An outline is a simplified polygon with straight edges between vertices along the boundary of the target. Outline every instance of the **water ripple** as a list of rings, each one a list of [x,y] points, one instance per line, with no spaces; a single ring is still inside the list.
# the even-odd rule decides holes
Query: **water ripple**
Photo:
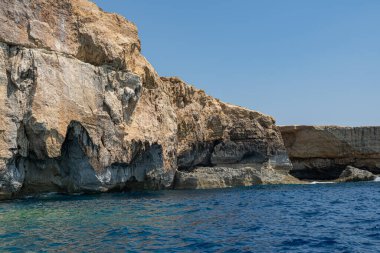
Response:
[[[235,189],[188,191],[167,191],[140,193],[123,193],[73,196],[48,194],[40,197],[0,203],[0,252],[59,252],[63,251],[76,252],[380,252],[380,212],[378,206],[380,195],[374,193],[380,192],[380,183],[351,183],[349,184],[325,184],[281,186],[261,186]]]

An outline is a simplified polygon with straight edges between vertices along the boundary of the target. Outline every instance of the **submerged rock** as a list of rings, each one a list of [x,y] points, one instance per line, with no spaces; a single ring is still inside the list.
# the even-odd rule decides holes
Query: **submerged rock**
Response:
[[[376,176],[370,172],[368,171],[362,170],[351,166],[347,166],[345,170],[344,170],[336,181],[339,182],[348,182],[367,181],[371,181],[375,180]]]
[[[0,196],[4,198],[39,192],[99,192],[115,190],[172,188],[175,174],[179,170],[177,178],[199,167],[210,168],[203,181],[230,176],[240,182],[257,182],[252,173],[243,172],[236,165],[253,163],[263,172],[270,162],[272,174],[286,175],[291,167],[281,136],[273,118],[255,111],[224,103],[185,83],[177,78],[161,78],[140,52],[141,48],[135,25],[118,15],[104,12],[88,0],[67,0],[63,1],[43,0],[4,0],[0,4]],[[210,169],[221,165],[229,169],[224,171]],[[226,182],[219,187],[238,185]]]

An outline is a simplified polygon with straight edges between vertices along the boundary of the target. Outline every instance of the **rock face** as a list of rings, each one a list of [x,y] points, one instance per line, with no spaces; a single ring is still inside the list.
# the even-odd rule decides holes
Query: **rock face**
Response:
[[[368,171],[362,170],[359,169],[351,166],[347,166],[345,170],[344,170],[336,181],[339,182],[349,182],[368,181],[373,181],[376,177],[374,174]]]
[[[258,164],[249,164],[223,165],[226,167],[202,167],[198,167],[189,172],[177,171],[174,183],[176,189],[208,189],[219,188],[234,187],[249,186],[263,184],[302,184],[303,182],[296,179],[283,171],[279,171],[276,167],[272,167],[270,163],[261,164],[257,163]]]
[[[5,0],[0,3],[0,191],[2,199],[37,192],[93,192],[132,189],[184,188],[180,179],[198,167],[209,168],[222,165],[230,170],[238,163],[255,169],[255,174],[237,172],[243,185],[261,182],[256,174],[268,168],[275,174],[287,175],[287,171],[291,168],[280,133],[271,117],[239,107],[225,104],[186,84],[177,78],[161,78],[140,53],[140,43],[135,25],[120,16],[104,12],[87,0]],[[216,175],[223,172],[215,170],[207,172],[213,182]],[[174,186],[173,180],[177,169],[181,171]],[[215,187],[237,185],[234,183],[225,182]]]
[[[293,164],[293,168],[291,174],[301,179],[325,179],[329,180],[338,178],[344,169],[349,165],[378,174],[380,173],[380,127],[359,127],[313,126],[286,126],[280,128],[287,151]]]
[[[177,151],[177,158],[178,172],[174,185],[175,189],[194,188],[217,188],[221,186],[240,186],[256,184],[258,181],[254,178],[262,178],[262,170],[272,174],[274,178],[278,176],[286,177],[291,165],[284,147],[283,142],[273,119],[268,116],[236,106],[223,103],[186,84],[178,78],[162,78],[163,81],[172,87],[172,101],[177,117],[178,130],[177,135],[178,146]],[[190,177],[199,182],[195,184],[187,183]],[[231,177],[240,178],[237,180],[227,180]],[[228,171],[233,171],[235,176],[229,175]],[[265,183],[270,180],[260,180]]]

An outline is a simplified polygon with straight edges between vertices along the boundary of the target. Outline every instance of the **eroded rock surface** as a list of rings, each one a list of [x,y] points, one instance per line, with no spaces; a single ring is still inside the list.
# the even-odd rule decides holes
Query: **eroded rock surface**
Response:
[[[207,95],[202,91],[186,84],[178,78],[161,78],[172,87],[172,97],[177,116],[178,131],[177,135],[178,139],[178,171],[174,187],[178,189],[189,188],[213,188],[233,186],[243,186],[269,182],[263,178],[262,170],[266,171],[274,169],[273,177],[277,174],[286,177],[291,165],[283,145],[282,139],[272,117],[236,106],[224,103]],[[197,184],[188,184],[189,178],[196,178]]]
[[[380,127],[348,127],[326,126],[286,126],[280,128],[286,148],[293,165],[292,175],[302,179],[327,180],[337,179],[345,168],[350,165],[376,174],[380,174]]]
[[[178,171],[176,174],[174,185],[176,189],[210,189],[232,187],[238,187],[265,184],[300,184],[304,183],[291,176],[284,171],[279,171],[269,163],[258,164],[240,164],[211,167],[198,167],[188,172]]]
[[[3,198],[38,192],[98,192],[114,190],[171,188],[178,168],[184,176],[200,167],[208,168],[208,175],[201,179],[207,181],[214,177],[225,178],[226,173],[211,168],[222,167],[229,171],[244,184],[264,183],[264,179],[256,180],[270,165],[270,171],[286,176],[291,166],[280,134],[272,117],[253,111],[223,103],[186,84],[178,78],[160,78],[140,52],[140,43],[135,26],[121,16],[104,12],[87,0],[65,0],[61,1],[45,0],[5,0],[0,3],[0,193]],[[240,166],[254,168],[256,174],[241,172]],[[224,180],[220,187],[237,185]]]
[[[347,166],[336,181],[339,182],[349,182],[368,181],[373,181],[376,177],[374,174],[368,171],[362,170],[351,166]]]

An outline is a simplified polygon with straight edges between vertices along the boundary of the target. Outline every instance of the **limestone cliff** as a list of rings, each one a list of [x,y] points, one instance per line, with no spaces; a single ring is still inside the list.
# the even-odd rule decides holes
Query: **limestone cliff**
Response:
[[[218,166],[239,169],[249,170],[249,178],[240,173],[245,185],[257,183],[256,178],[263,174],[279,174],[278,178],[287,177],[287,171],[291,168],[280,134],[271,117],[236,106],[225,104],[188,85],[176,78],[161,78],[140,52],[140,43],[135,25],[118,15],[103,12],[94,4],[86,0],[5,0],[0,3],[0,194],[5,198],[29,193],[50,191],[63,192],[93,192],[141,188],[154,189],[173,187],[182,188],[201,188],[196,184],[188,185],[185,177],[195,174],[197,167],[206,167],[213,176],[216,172],[212,168]],[[236,185],[227,182],[223,186]],[[173,178],[178,171],[176,183]],[[193,183],[200,178],[191,178]]]
[[[203,91],[198,90],[184,83],[179,78],[162,78],[163,81],[172,87],[173,106],[176,112],[178,125],[177,138],[178,143],[177,152],[177,159],[178,170],[173,187],[180,189],[189,188],[212,188],[250,185],[260,183],[282,183],[289,182],[295,179],[289,177],[287,173],[291,167],[281,136],[272,118],[263,114],[225,103],[206,95]],[[258,180],[251,178],[260,178]]]
[[[293,169],[291,173],[295,176],[302,179],[336,179],[347,166],[352,166],[372,172],[376,174],[380,174],[380,127],[348,127],[326,126],[285,126],[280,128],[289,156],[293,164]]]

